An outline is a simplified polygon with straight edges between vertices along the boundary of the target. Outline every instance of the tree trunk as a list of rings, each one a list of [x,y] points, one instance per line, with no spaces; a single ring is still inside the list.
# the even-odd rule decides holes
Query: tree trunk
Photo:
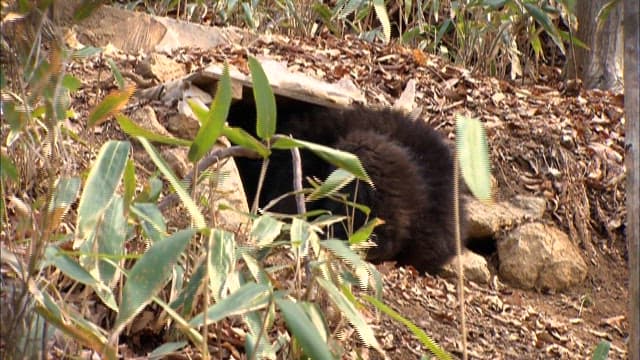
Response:
[[[628,349],[629,359],[640,359],[640,147],[640,10],[637,0],[624,0],[625,22],[624,26],[625,36],[625,62],[624,77],[625,85],[624,100],[626,124],[625,145],[626,150],[625,161],[628,172],[626,190],[628,256],[629,266],[629,344]]]
[[[595,0],[593,1],[579,1],[576,6],[576,14],[579,23],[576,36],[586,44],[590,49],[575,48],[575,63],[577,67],[577,75],[588,89],[597,88],[603,89],[622,88],[623,47],[622,20],[623,7],[621,3],[613,8],[599,29],[597,16],[600,9],[610,0]],[[576,72],[573,61],[569,61],[568,68],[568,74],[571,79],[576,76]]]

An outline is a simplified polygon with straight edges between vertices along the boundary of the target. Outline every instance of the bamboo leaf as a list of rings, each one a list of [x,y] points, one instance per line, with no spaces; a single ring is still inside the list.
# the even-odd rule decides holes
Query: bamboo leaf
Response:
[[[380,346],[371,328],[365,321],[363,316],[356,308],[353,302],[351,302],[333,283],[323,278],[319,277],[315,279],[321,287],[325,290],[331,300],[338,308],[348,321],[355,329],[361,341],[366,345],[372,347],[377,350],[380,354],[384,355],[384,352]]]
[[[253,85],[253,92],[256,105],[257,116],[256,129],[256,133],[258,137],[264,140],[270,139],[275,133],[276,129],[276,104],[274,94],[262,67],[256,58],[249,56],[248,63],[250,69]]]
[[[87,122],[88,127],[96,126],[108,119],[108,117],[121,110],[126,104],[134,93],[135,91],[135,86],[129,86],[127,89],[117,90],[106,96],[91,112],[88,117]]]
[[[123,175],[126,162],[129,155],[130,145],[127,141],[108,141],[101,149],[89,173],[78,207],[78,222],[76,230],[76,241],[74,245],[75,248],[79,247],[80,243],[85,240],[94,229],[98,221],[103,215],[115,194]]]
[[[18,171],[13,163],[10,158],[4,155],[0,155],[0,177],[3,179],[7,178],[11,179],[15,181],[18,179]]]
[[[326,180],[309,195],[306,200],[311,201],[317,200],[334,194],[342,189],[354,180],[355,176],[350,172],[343,169],[337,169],[328,176]]]
[[[187,140],[182,139],[164,135],[155,133],[149,130],[143,128],[138,125],[134,122],[128,117],[122,114],[116,114],[115,116],[118,123],[123,131],[127,134],[132,137],[144,137],[150,141],[169,145],[186,146],[190,146],[191,142]]]
[[[76,177],[63,177],[57,180],[56,188],[50,201],[48,210],[50,218],[50,220],[47,224],[47,232],[51,232],[58,228],[62,220],[67,213],[73,203],[75,202],[79,192],[81,183],[80,178]]]
[[[271,152],[267,147],[247,132],[241,128],[233,127],[223,127],[222,134],[228,138],[232,143],[257,152],[260,156],[265,157],[269,156]]]
[[[456,115],[456,147],[460,166],[463,178],[465,182],[475,197],[482,201],[491,201],[491,180],[488,147],[485,131],[481,123],[476,119],[465,117],[460,115]]]
[[[232,97],[231,81],[230,79],[228,65],[225,64],[222,77],[219,82],[215,97],[208,112],[206,122],[202,124],[189,150],[188,157],[190,161],[195,162],[202,158],[205,154],[209,152],[217,140],[221,133],[228,115],[231,103]]]
[[[212,323],[233,315],[240,315],[266,307],[269,301],[270,293],[267,285],[252,283],[247,283],[231,294],[218,302],[207,309],[207,322]],[[188,324],[192,327],[199,327],[203,325],[204,318],[203,314],[199,314],[192,319]]]
[[[234,234],[220,229],[212,229],[209,239],[210,253],[210,258],[208,262],[209,282],[211,291],[217,303],[223,296],[223,292],[225,288],[226,281],[234,270],[236,261],[235,252],[235,241]]]
[[[311,151],[324,160],[338,167],[346,170],[350,172],[358,178],[371,184],[372,183],[358,157],[351,153],[340,150],[334,149],[330,147],[287,137],[278,137],[272,147],[276,149],[289,149],[299,147],[307,149]]]
[[[271,244],[280,234],[284,223],[268,215],[262,215],[253,221],[251,233],[252,237],[257,240],[257,246],[262,247]]]
[[[194,223],[194,226],[198,229],[202,229],[206,227],[206,222],[202,214],[193,200],[182,185],[168,165],[153,146],[143,137],[137,137],[151,158],[154,163],[173,187],[180,199],[188,211]]]
[[[162,240],[156,243],[138,260],[130,271],[122,293],[122,302],[115,323],[113,333],[119,333],[123,327],[132,321],[145,305],[152,301],[153,297],[160,291],[169,277],[174,266],[195,233],[193,229],[181,230]]]
[[[315,359],[334,359],[334,358],[322,336],[306,313],[302,305],[289,300],[276,298],[275,301],[285,320],[288,329],[293,334],[300,344],[305,352],[308,358]]]
[[[421,343],[439,359],[446,360],[452,359],[451,355],[438,346],[439,345],[421,329],[398,313],[381,302],[377,299],[369,295],[363,295],[364,299],[389,316],[393,319],[405,325],[418,339]]]
[[[524,2],[524,6],[528,13],[534,18],[536,22],[540,24],[558,47],[563,54],[565,54],[565,50],[564,45],[559,36],[557,27],[553,23],[546,13],[535,4],[528,2]]]
[[[384,42],[389,44],[391,33],[391,26],[384,0],[373,0],[373,4],[376,15],[381,24],[383,30]]]

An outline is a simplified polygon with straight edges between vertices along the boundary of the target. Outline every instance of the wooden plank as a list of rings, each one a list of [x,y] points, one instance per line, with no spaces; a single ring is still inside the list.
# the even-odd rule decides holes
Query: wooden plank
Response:
[[[626,156],[627,178],[626,192],[627,222],[626,233],[628,246],[629,266],[629,320],[630,330],[628,354],[630,359],[640,359],[640,209],[640,96],[639,88],[640,84],[640,6],[638,0],[624,0],[624,95],[626,130],[625,140],[627,149]]]

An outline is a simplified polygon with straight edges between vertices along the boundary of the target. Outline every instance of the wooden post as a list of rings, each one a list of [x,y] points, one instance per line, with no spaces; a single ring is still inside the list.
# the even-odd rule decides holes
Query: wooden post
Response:
[[[626,129],[625,141],[626,145],[626,160],[627,176],[626,193],[627,221],[626,234],[628,247],[629,267],[629,318],[630,331],[628,351],[629,359],[636,360],[640,359],[640,205],[640,93],[639,89],[640,83],[640,5],[638,0],[624,0],[624,98]]]

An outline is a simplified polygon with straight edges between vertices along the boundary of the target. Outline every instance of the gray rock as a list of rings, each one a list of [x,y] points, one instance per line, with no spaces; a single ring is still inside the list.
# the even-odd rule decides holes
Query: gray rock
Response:
[[[540,198],[528,196],[517,196],[512,199],[513,200],[490,204],[486,204],[474,199],[468,199],[466,207],[469,221],[468,224],[469,237],[474,238],[492,237],[498,234],[502,229],[509,229],[526,221],[536,221],[542,218],[546,207],[545,200]]]
[[[571,242],[566,234],[552,226],[536,223],[531,223],[520,226],[511,232],[504,238],[497,241],[497,249],[500,262],[499,269],[501,278],[515,286],[526,289],[534,288],[538,289],[561,290],[574,286],[584,281],[587,273],[587,266],[576,246]]]
[[[488,283],[491,277],[491,276],[486,259],[482,256],[470,251],[464,251],[461,256],[464,275],[465,279],[484,284]],[[442,275],[449,277],[456,277],[458,272],[457,256],[449,262],[442,270]]]

